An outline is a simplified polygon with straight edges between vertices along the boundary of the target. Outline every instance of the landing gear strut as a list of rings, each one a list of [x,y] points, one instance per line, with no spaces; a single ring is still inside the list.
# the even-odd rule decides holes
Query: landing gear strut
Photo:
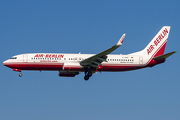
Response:
[[[91,78],[92,74],[91,69],[90,71],[89,69],[85,71],[85,75],[84,80],[86,80],[86,82],[89,78],[90,76]]]

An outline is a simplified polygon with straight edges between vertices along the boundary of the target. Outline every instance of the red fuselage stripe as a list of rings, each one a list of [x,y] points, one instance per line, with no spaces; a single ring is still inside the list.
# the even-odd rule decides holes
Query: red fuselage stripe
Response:
[[[6,63],[5,66],[12,68],[14,68],[24,70],[60,70],[58,71],[63,70],[63,63],[31,63],[27,62],[29,63],[13,62],[15,63]],[[126,64],[103,64],[103,66],[99,66],[98,70],[101,71],[126,71],[130,70],[139,69],[143,67],[137,64],[136,65]],[[71,66],[71,69],[75,71],[82,71],[80,70],[84,71],[83,69],[79,69],[81,68],[77,66]]]

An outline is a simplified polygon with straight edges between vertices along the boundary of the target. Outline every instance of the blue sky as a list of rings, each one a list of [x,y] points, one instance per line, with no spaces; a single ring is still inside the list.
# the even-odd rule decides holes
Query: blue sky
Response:
[[[180,51],[179,45],[180,15],[179,0],[170,0],[133,1],[129,0],[123,1],[116,0],[112,1],[104,0],[93,0],[89,1],[79,0],[63,0],[59,1],[37,0],[26,1],[22,0],[8,0],[0,2],[0,52],[1,56],[0,59],[1,63],[12,56],[23,53],[36,53],[40,52],[47,53],[98,53],[108,48],[117,43],[122,34],[126,32],[126,36],[122,46],[112,53],[115,54],[126,54],[138,51],[144,48],[151,40],[160,29],[164,26],[171,26],[171,30],[165,52],[170,52],[175,50]],[[18,73],[6,67],[1,64],[0,69],[0,119],[5,120],[33,120],[55,120],[59,119],[74,120],[115,120],[119,119],[128,120],[155,120],[159,119],[168,120],[176,120],[180,119],[180,95],[179,52],[167,59],[165,63],[156,66],[152,68],[148,68],[129,72],[103,72],[92,76],[89,81],[84,81],[84,75],[83,73],[73,78],[68,78],[58,77],[58,71],[23,71],[23,77],[19,78]]]

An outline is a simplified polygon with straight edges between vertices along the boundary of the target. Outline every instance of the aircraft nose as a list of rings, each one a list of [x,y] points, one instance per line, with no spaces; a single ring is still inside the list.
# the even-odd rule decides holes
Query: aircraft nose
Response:
[[[8,62],[8,60],[7,60],[3,62],[3,66],[4,64],[6,66]]]

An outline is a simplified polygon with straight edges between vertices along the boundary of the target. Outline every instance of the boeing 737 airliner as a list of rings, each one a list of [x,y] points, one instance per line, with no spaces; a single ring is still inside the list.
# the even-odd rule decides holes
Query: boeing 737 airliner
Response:
[[[166,58],[175,53],[177,51],[175,51],[165,54],[164,53],[168,37],[170,30],[170,26],[164,26],[144,49],[138,52],[133,53],[126,55],[115,55],[109,54],[112,52],[122,45],[123,42],[125,37],[125,33],[122,36],[117,43],[117,44],[106,50],[98,54],[75,54],[53,53],[42,53],[28,54],[24,54],[16,55],[5,61],[2,63],[6,66],[13,69],[13,71],[17,71],[20,72],[19,76],[21,77],[22,75],[21,70],[37,70],[41,71],[42,70],[57,71],[59,72],[59,76],[64,77],[74,77],[80,73],[80,72],[84,72],[85,74],[84,79],[87,80],[91,77],[93,72],[94,73],[104,71],[112,72],[119,71],[127,71],[139,69],[147,67],[152,67],[158,64],[165,62]]]

